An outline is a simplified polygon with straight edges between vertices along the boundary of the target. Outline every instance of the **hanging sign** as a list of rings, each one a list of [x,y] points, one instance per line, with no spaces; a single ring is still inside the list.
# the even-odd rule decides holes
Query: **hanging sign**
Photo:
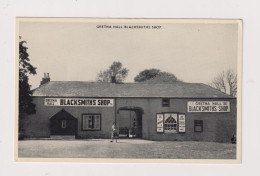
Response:
[[[163,123],[163,118],[164,120],[163,115],[164,114],[157,114],[157,132],[160,133],[164,132]]]
[[[230,102],[228,101],[188,101],[187,104],[187,111],[190,112],[230,112]]]
[[[45,98],[44,101],[44,105],[47,106],[80,106],[97,107],[113,107],[114,105],[114,99],[100,99],[82,98]]]
[[[180,133],[185,133],[185,114],[179,114],[178,117],[178,121],[179,125],[178,128]]]

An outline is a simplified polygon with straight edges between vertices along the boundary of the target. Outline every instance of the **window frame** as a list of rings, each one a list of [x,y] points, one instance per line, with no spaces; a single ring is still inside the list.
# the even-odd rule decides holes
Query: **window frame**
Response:
[[[170,107],[170,98],[162,98],[162,107]],[[166,105],[165,106],[164,101],[168,101],[168,104]]]
[[[101,113],[83,113],[82,116],[81,121],[82,119],[81,130],[84,131],[101,131]],[[95,115],[99,115],[99,129],[93,129],[95,128],[88,129],[84,129],[84,115],[95,116]],[[93,119],[92,120],[93,122]]]
[[[203,133],[204,129],[203,127],[204,123],[203,120],[194,120],[194,132],[197,133]],[[201,131],[197,131],[196,129],[196,126],[201,126]],[[198,124],[199,122],[200,125],[196,125],[196,121],[197,123]]]
[[[176,112],[164,112],[162,113],[163,115],[163,133],[166,134],[178,134],[179,133],[178,130],[178,123],[179,125],[178,118],[178,114],[180,113]],[[165,120],[165,114],[177,114],[176,126],[176,130],[172,131],[173,132],[166,130],[165,129],[165,122],[166,118]]]

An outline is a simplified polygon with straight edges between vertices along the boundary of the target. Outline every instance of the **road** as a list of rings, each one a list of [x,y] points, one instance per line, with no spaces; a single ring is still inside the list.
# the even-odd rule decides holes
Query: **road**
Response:
[[[204,142],[196,142],[164,141],[152,141],[137,139],[120,139],[117,144],[116,142],[111,143],[109,139],[93,139],[91,140],[22,140],[18,142],[18,152],[19,158],[91,158],[138,158],[136,159],[145,158],[149,158],[158,159],[162,158],[167,159],[236,159],[236,145],[228,143]]]

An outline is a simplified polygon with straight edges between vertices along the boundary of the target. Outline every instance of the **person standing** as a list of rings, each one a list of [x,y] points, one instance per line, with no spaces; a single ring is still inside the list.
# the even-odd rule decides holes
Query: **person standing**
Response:
[[[111,141],[109,142],[113,142],[114,138],[115,138],[117,144],[118,133],[117,132],[117,128],[115,123],[113,123],[112,127],[111,131],[112,129],[111,134]]]

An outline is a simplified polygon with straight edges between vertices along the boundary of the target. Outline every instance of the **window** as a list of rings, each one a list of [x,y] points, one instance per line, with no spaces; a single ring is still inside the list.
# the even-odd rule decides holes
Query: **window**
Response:
[[[203,132],[203,120],[194,120],[194,132]]]
[[[62,128],[66,128],[66,120],[62,120],[62,125],[61,123]]]
[[[82,130],[100,130],[100,114],[83,114],[82,117]]]
[[[162,107],[169,107],[170,105],[170,99],[162,99]]]
[[[177,114],[175,113],[165,113],[164,125],[164,129],[165,133],[177,133]]]

